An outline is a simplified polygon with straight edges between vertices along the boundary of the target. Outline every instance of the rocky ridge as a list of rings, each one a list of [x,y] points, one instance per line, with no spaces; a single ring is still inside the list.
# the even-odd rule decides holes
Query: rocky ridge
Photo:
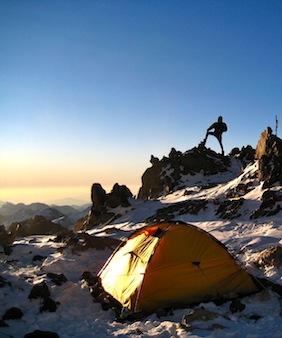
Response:
[[[228,156],[224,156],[200,145],[183,153],[172,148],[168,156],[161,159],[151,156],[151,165],[142,176],[142,184],[137,197],[139,201],[156,200],[174,192],[184,190],[183,196],[187,196],[192,193],[189,188],[189,182],[200,173],[206,180],[206,184],[199,187],[199,189],[204,189],[216,187],[219,182],[213,182],[213,178],[219,174],[226,175],[231,171],[232,163],[237,160],[238,171],[230,176],[231,179],[243,173],[250,164],[257,164],[256,170],[243,175],[244,179],[238,179],[236,184],[230,189],[224,193],[224,198],[212,200],[212,203],[215,207],[215,214],[224,219],[232,219],[240,216],[243,212],[244,196],[251,191],[262,181],[264,191],[262,195],[260,206],[251,212],[250,218],[256,219],[262,216],[277,214],[281,209],[282,193],[278,187],[282,181],[282,140],[273,134],[269,126],[261,134],[255,150],[250,146],[233,149]],[[100,225],[112,222],[123,214],[134,208],[135,201],[131,192],[125,185],[115,184],[111,192],[107,193],[99,183],[94,183],[91,188],[91,199],[92,205],[87,216],[70,219],[71,214],[65,215],[59,210],[36,202],[23,211],[23,205],[12,206],[8,204],[1,206],[0,215],[5,218],[14,208],[16,221],[10,225],[9,231],[13,231],[19,223],[22,227],[21,234],[30,234],[33,228],[27,224],[43,224],[43,218],[40,223],[33,220],[35,216],[44,216],[46,225],[50,221],[69,230],[81,231],[88,230]],[[174,205],[162,207],[145,221],[168,219],[176,214],[181,215],[188,213],[197,215],[200,211],[208,208],[211,201],[206,198],[194,199],[190,198]],[[61,233],[63,229],[53,226],[47,233]],[[29,212],[30,218],[26,217]],[[24,231],[25,227],[29,229]]]
[[[265,187],[270,187],[281,179],[282,172],[281,157],[282,141],[272,134],[271,128],[267,128],[261,135],[257,146],[254,150],[250,145],[240,148],[234,148],[228,156],[223,156],[201,145],[183,153],[172,148],[168,156],[161,159],[151,156],[151,165],[142,176],[142,185],[136,198],[143,200],[153,200],[185,188],[189,182],[196,174],[200,174],[209,179],[207,185],[200,189],[216,186],[217,182],[212,182],[212,177],[220,173],[228,173],[231,169],[231,162],[236,159],[239,170],[236,175],[240,174],[250,164],[258,160],[258,169],[249,178],[247,183],[243,182],[239,183],[232,189],[225,194],[225,200],[220,202],[214,200],[215,204],[219,203],[216,214],[223,218],[235,218],[241,215],[239,211],[244,202],[243,196],[252,190],[258,181],[264,181]],[[131,206],[130,198],[133,196],[127,187],[116,184],[111,193],[107,195],[99,183],[94,183],[91,190],[92,208],[85,222],[78,229],[90,229],[101,224],[105,224],[120,216],[120,211],[112,210],[118,206],[126,208]],[[207,206],[207,200],[190,200],[161,209],[147,221],[167,219],[177,210],[179,214],[191,213],[198,214],[199,211]],[[251,217],[256,218],[267,213],[272,214],[279,211],[280,206],[273,209],[275,202],[281,198],[277,192],[265,192],[262,199],[261,209],[253,211]],[[115,195],[119,196],[111,206],[109,202]],[[189,190],[185,190],[184,194],[189,194]]]

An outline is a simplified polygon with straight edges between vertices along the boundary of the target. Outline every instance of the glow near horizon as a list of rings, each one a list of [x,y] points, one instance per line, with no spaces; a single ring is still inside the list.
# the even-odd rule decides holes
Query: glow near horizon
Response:
[[[92,183],[99,182],[108,192],[115,183],[126,184],[135,194],[141,185],[141,175],[150,165],[151,154],[160,158],[167,156],[172,146],[183,152],[197,145],[203,138],[207,127],[221,114],[230,128],[223,138],[226,152],[249,144],[255,147],[261,133],[268,125],[275,129],[275,115],[281,115],[282,79],[282,3],[278,1],[196,1],[94,1],[52,1],[46,2],[5,0],[0,3],[1,48],[0,55],[0,78],[1,145],[0,200],[19,201],[25,202],[29,195],[29,201],[45,201],[47,192],[53,190],[54,199],[66,192],[73,197],[82,195],[88,198]],[[219,152],[218,143],[210,137],[207,146]]]

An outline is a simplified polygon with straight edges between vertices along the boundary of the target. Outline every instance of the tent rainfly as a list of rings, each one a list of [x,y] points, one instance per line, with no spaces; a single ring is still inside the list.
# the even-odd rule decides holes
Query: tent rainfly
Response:
[[[119,302],[125,313],[152,312],[161,308],[180,307],[190,304],[219,299],[228,299],[249,294],[259,290],[252,278],[232,257],[222,243],[206,232],[192,225],[180,222],[169,222],[147,226],[137,231],[118,247],[98,274],[102,286],[105,292]]]

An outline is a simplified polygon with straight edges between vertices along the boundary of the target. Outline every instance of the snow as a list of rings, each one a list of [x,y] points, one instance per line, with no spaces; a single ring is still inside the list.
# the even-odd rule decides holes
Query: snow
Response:
[[[220,305],[210,302],[183,309],[175,309],[171,313],[159,318],[154,314],[140,320],[122,323],[115,320],[115,313],[111,310],[103,311],[100,304],[95,302],[85,281],[80,278],[84,271],[89,271],[94,275],[99,271],[113,251],[109,248],[102,250],[91,248],[84,250],[76,250],[70,246],[60,251],[63,244],[54,241],[55,236],[31,236],[17,239],[13,244],[11,255],[6,255],[0,250],[0,276],[10,283],[1,288],[0,297],[0,316],[4,314],[6,310],[12,307],[19,307],[25,315],[20,319],[5,321],[10,327],[0,327],[0,337],[23,337],[28,333],[38,330],[56,332],[61,338],[122,337],[139,337],[186,338],[207,337],[211,338],[224,337],[246,337],[250,338],[261,337],[282,337],[282,304],[277,294],[268,289],[240,300],[246,307],[241,313],[230,312],[230,301]],[[210,233],[225,245],[229,251],[248,272],[259,277],[263,277],[282,285],[281,270],[270,267],[259,269],[252,264],[260,251],[275,245],[282,245],[282,212],[270,217],[264,217],[253,220],[249,216],[260,204],[263,191],[262,185],[253,178],[257,168],[257,163],[250,165],[242,172],[237,162],[234,160],[232,171],[218,175],[206,177],[201,174],[182,178],[186,188],[174,192],[157,200],[144,201],[132,200],[132,207],[119,211],[122,216],[109,224],[99,226],[88,233],[92,235],[123,239],[145,224],[145,219],[154,215],[156,210],[179,202],[204,199],[209,202],[206,209],[197,215],[187,214],[175,215],[175,219],[193,224]],[[241,216],[229,220],[218,218],[215,214],[215,206],[213,201],[222,199],[240,183],[249,183],[253,189],[244,195],[245,202],[241,210]],[[29,300],[28,296],[33,286],[44,281],[47,285],[53,300],[59,304],[56,312],[40,312],[40,299]],[[183,318],[194,310],[203,308],[216,314],[217,318],[207,321],[193,321],[190,327],[181,325]],[[68,281],[58,286],[48,277],[46,273],[64,274]],[[200,188],[210,182],[217,185],[210,188]],[[33,261],[35,255],[45,257],[42,261]],[[189,190],[189,194],[183,193]]]

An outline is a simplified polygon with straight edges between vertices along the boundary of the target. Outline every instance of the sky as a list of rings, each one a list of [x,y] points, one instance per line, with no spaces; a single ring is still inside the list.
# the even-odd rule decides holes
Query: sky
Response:
[[[275,132],[275,117],[282,120],[282,0],[112,0],[107,1],[83,0],[0,0],[0,118],[1,123],[0,144],[0,201],[31,203],[36,202],[55,203],[67,197],[90,202],[90,191],[92,183],[100,183],[108,193],[115,183],[125,184],[135,195],[141,186],[141,176],[150,165],[151,155],[161,158],[168,155],[172,147],[184,152],[198,145],[203,139],[207,128],[221,115],[229,130],[222,136],[226,154],[234,148],[250,145],[255,148],[261,134],[269,125]],[[209,137],[206,146],[220,153],[220,148],[215,138]]]

